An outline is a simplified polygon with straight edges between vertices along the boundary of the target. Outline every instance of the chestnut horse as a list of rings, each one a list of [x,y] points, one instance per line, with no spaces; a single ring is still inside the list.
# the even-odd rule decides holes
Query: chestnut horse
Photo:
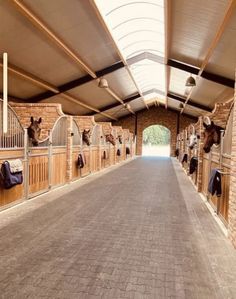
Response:
[[[116,144],[114,136],[111,134],[107,134],[105,135],[106,139],[106,142],[110,142],[111,144],[115,146]]]
[[[90,129],[86,130],[85,128],[82,134],[82,138],[83,142],[85,142],[86,145],[89,146],[91,145],[91,138],[90,140],[91,136]]]
[[[42,120],[41,116],[38,120],[35,119],[31,116],[30,120],[31,122],[30,126],[27,129],[27,131],[29,138],[34,146],[38,146],[39,142],[39,138],[40,136],[41,130],[40,126],[39,126],[42,121]]]
[[[215,123],[208,118],[210,117],[206,117],[206,122],[203,123],[204,129],[205,127],[204,135],[204,139],[203,148],[205,152],[205,153],[209,153],[213,144],[219,145],[221,140],[221,131],[224,130],[223,128],[214,124]]]

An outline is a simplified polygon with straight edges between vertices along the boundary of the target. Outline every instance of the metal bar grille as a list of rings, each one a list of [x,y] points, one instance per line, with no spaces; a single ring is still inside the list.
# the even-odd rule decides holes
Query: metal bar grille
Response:
[[[0,149],[13,148],[23,148],[24,146],[24,130],[19,121],[15,113],[11,108],[12,107],[8,106],[8,129],[7,133],[3,134],[3,125],[2,118],[0,118],[1,119],[0,124]],[[0,101],[0,114],[2,117],[3,109],[3,103],[1,99]]]
[[[72,131],[73,133],[73,145],[81,145],[81,136],[78,125],[77,124],[73,119]]]
[[[59,118],[57,122],[55,124],[52,131],[52,145],[55,146],[65,146],[67,143],[67,129],[68,131],[67,122],[67,117],[66,117],[62,116],[64,117]]]

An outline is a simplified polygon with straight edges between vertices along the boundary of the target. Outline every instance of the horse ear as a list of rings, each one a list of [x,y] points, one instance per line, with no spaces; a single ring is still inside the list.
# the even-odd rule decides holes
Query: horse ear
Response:
[[[32,124],[34,122],[34,118],[31,116],[30,120]]]
[[[40,117],[38,121],[38,125],[39,124],[42,122],[42,118]]]

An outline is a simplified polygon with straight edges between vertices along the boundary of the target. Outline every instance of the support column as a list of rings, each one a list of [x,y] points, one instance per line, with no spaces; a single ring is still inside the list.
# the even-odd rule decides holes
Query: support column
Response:
[[[236,83],[235,85],[234,103],[233,112],[233,117],[232,138],[232,142],[231,163],[231,167],[230,184],[229,205],[229,222],[228,229],[229,237],[236,249],[236,102]]]

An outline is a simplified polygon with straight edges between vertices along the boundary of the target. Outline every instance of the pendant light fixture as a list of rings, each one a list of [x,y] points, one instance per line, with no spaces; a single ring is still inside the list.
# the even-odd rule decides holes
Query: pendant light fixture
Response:
[[[193,87],[196,86],[196,82],[194,78],[195,77],[192,77],[191,73],[190,75],[187,79],[185,85],[185,86],[189,87]]]

